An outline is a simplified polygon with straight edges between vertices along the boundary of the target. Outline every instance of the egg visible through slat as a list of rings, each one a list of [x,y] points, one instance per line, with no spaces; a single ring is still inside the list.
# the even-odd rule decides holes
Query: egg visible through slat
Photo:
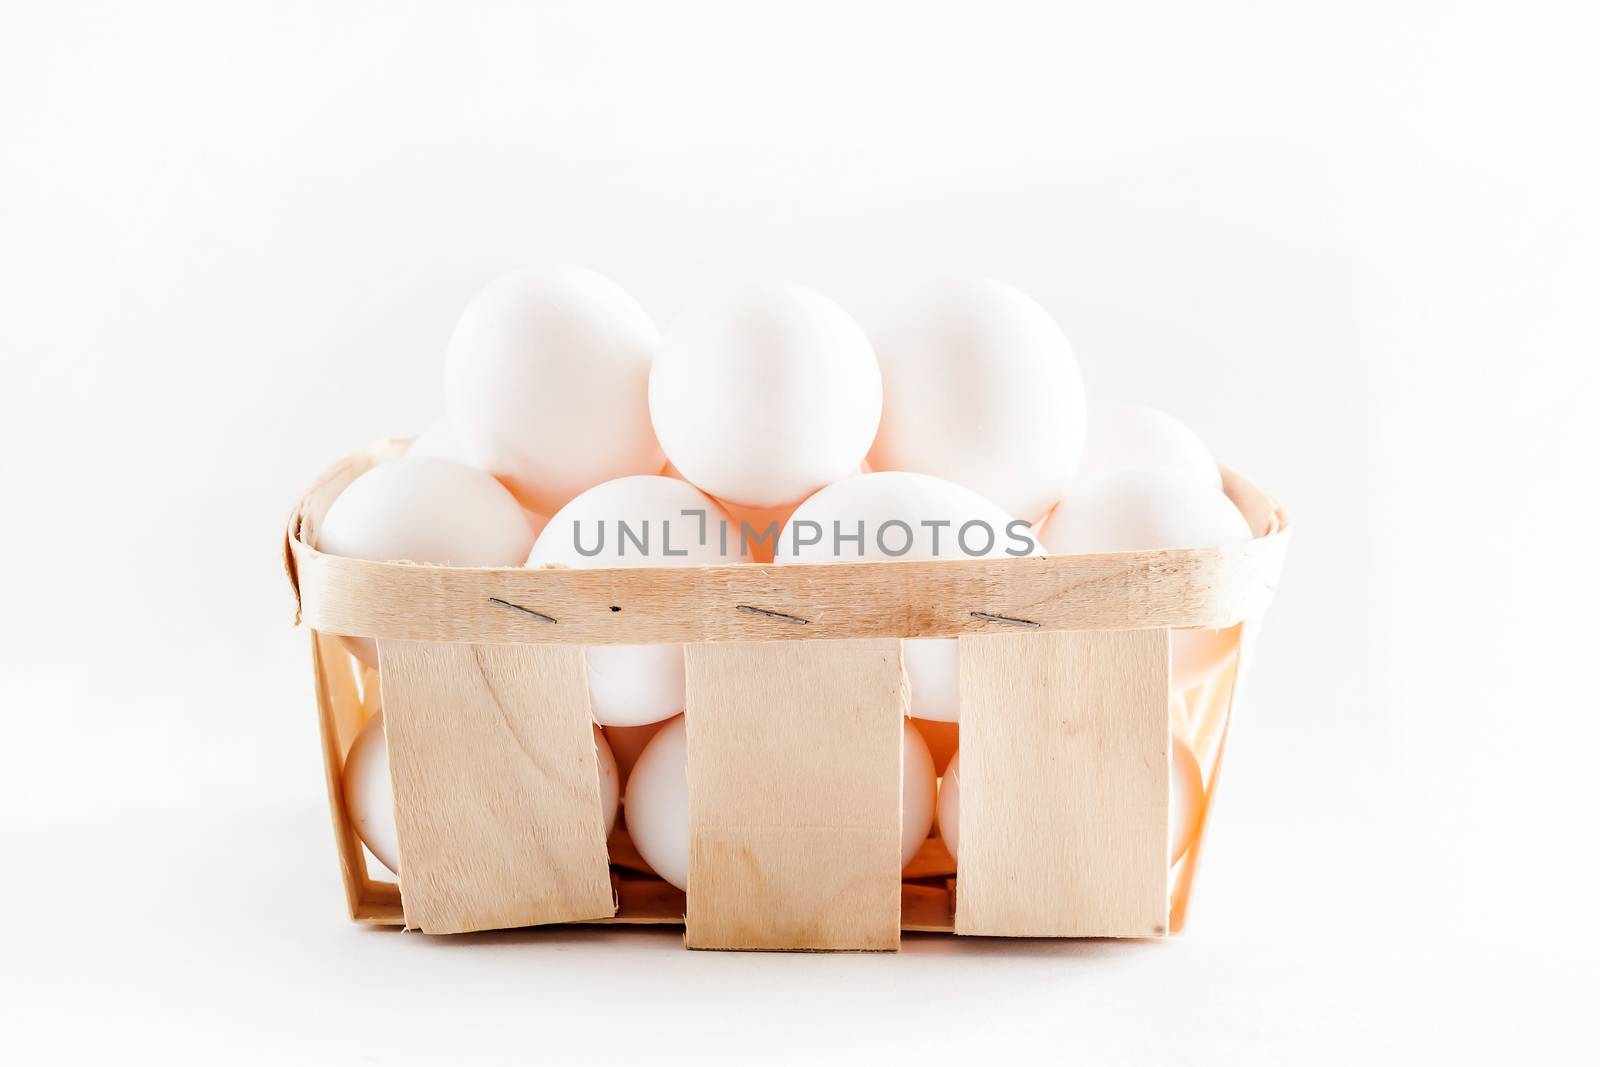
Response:
[[[844,559],[854,560],[994,558],[1011,554],[1029,555],[1034,547],[1025,525],[991,502],[962,486],[928,475],[900,472],[878,472],[851,476],[815,494],[794,511],[781,533],[773,562],[781,564],[821,563]],[[911,693],[910,716],[953,723],[959,716],[959,657],[956,639],[906,639],[902,647]],[[818,540],[804,544],[815,531]]]
[[[586,491],[556,513],[527,556],[527,567],[658,567],[715,565],[742,561],[739,529],[715,502],[687,482],[652,474],[616,479]],[[681,644],[628,645],[610,644],[585,647],[591,704],[596,720],[605,726],[636,726],[667,719],[684,709],[684,664]]]

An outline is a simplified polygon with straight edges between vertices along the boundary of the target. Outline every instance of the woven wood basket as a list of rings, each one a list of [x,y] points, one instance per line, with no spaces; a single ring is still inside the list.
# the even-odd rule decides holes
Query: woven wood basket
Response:
[[[356,921],[447,933],[558,923],[680,924],[692,949],[894,950],[904,930],[964,935],[1161,937],[1182,930],[1230,721],[1255,637],[1285,559],[1290,530],[1282,509],[1242,477],[1224,468],[1224,488],[1252,526],[1254,541],[1224,548],[1024,558],[635,569],[467,569],[362,561],[317,552],[317,526],[334,498],[359,474],[406,448],[399,438],[343,461],[319,480],[290,517],[284,555],[300,621],[309,626],[326,777],[349,912]],[[582,648],[588,644],[685,644],[691,833],[688,894],[650,875],[621,829],[606,840]],[[900,859],[901,719],[908,703],[899,638],[959,637],[962,783],[959,871],[935,836],[903,872]],[[1182,701],[1205,787],[1199,832],[1178,864],[1168,864],[1169,629],[1230,627],[1228,664]],[[383,708],[402,861],[398,884],[371,877],[343,801],[340,768],[358,729]],[[334,635],[377,638],[380,671],[366,671]]]

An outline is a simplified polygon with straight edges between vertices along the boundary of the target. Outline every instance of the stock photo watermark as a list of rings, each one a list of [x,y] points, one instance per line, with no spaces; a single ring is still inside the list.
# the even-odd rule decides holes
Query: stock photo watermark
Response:
[[[725,519],[712,520],[705,509],[685,509],[679,520],[574,520],[572,534],[574,551],[585,558],[687,557],[690,545],[707,548],[714,538],[719,551],[726,555],[736,543],[741,554],[750,554],[755,547],[770,545],[776,555],[800,556],[807,548],[821,547],[819,554],[837,559],[900,558],[917,551],[917,558],[987,558],[999,553],[1016,558],[1036,554],[1037,545],[1025,520],[1011,520],[1002,530],[983,520],[924,519],[913,522],[894,518],[870,526],[865,520],[821,522],[799,519],[784,525],[774,520],[761,528],[740,520],[735,531]]]

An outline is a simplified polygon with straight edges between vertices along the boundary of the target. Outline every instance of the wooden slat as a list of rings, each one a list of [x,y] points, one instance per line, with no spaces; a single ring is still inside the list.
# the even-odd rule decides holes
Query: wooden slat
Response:
[[[1169,736],[1167,697],[1168,637],[1164,630],[971,637],[961,639],[961,799],[956,933],[1015,936],[1159,936],[1168,932],[1167,827]]]
[[[1226,627],[1263,610],[1279,571],[1286,534],[1218,548],[1076,556],[788,565],[735,564],[711,567],[598,569],[467,569],[366,561],[325,555],[294,541],[304,619],[324,632],[395,639],[485,643],[632,644],[865,639],[879,637],[953,637],[966,634],[1015,632],[1022,621],[1039,630],[1111,630],[1148,627]],[[758,612],[776,613],[804,620],[801,624]]]
[[[685,893],[658,878],[626,878],[613,873],[613,887],[619,903],[617,914],[613,917],[591,921],[606,924],[641,925],[683,925],[686,909]]]
[[[605,832],[582,649],[571,646],[483,646],[380,641],[380,673],[401,859],[400,886],[407,925],[433,934],[603,918],[615,912],[606,854]]]
[[[375,926],[404,926],[405,922],[399,887],[393,883],[369,880],[365,892],[353,917],[356,921]]]
[[[900,929],[900,835],[902,719],[906,702],[899,641],[783,642],[689,646],[685,652],[691,832],[686,943],[693,948],[817,950],[887,950],[897,948]]]
[[[934,886],[907,883],[902,886],[902,932],[948,933],[953,930],[950,893],[944,885]]]

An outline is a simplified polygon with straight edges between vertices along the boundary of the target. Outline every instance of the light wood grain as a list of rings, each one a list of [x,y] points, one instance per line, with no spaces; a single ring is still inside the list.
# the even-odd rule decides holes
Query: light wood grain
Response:
[[[971,637],[961,638],[961,796],[956,933],[1019,936],[1161,936],[1168,930],[1167,827],[1169,736],[1167,697],[1168,635],[1162,630]]]
[[[379,641],[380,673],[401,859],[401,893],[407,925],[429,933],[461,932],[598,918],[614,914],[596,756],[581,648],[556,646],[485,646]]]
[[[584,925],[684,925],[687,907],[686,894],[651,874],[624,829],[618,828],[607,841],[612,865],[612,886],[619,906],[615,916],[583,921]],[[902,932],[950,933],[953,929],[953,915],[947,881],[955,866],[939,838],[930,838],[902,874],[900,924]],[[353,917],[363,923],[380,926],[403,926],[405,921],[398,886],[370,879]]]
[[[1238,472],[1224,465],[1219,468],[1224,492],[1241,512],[1255,538],[1264,538],[1274,536],[1288,528],[1288,521],[1280,505]]]
[[[603,924],[646,925],[684,925],[687,899],[682,891],[660,879],[652,877],[644,878],[622,877],[613,873],[613,887],[619,904],[616,916],[590,921]]]
[[[325,555],[295,541],[304,620],[324,632],[393,639],[489,643],[627,644],[831,640],[883,637],[954,637],[964,634],[1062,630],[1229,626],[1262,610],[1270,598],[1284,547],[1283,535],[1212,549],[1025,558],[625,569],[468,569],[366,561]],[[740,609],[752,608],[805,620],[802,624]]]
[[[781,642],[690,646],[686,651],[686,712],[691,831],[686,942],[692,948],[822,950],[884,950],[897,948],[900,928],[900,828],[902,720],[906,699],[899,641]]]
[[[398,884],[369,880],[353,918],[368,926],[405,926],[404,912]]]
[[[949,933],[953,931],[953,910],[950,891],[943,885],[931,886],[907,883],[902,886],[901,916],[902,932],[937,933]]]
[[[587,921],[584,925],[685,925],[685,894],[659,879],[615,878],[614,883],[619,901],[619,913],[613,918]],[[905,883],[901,886],[901,932],[949,934],[953,931],[953,915],[950,892],[946,884],[932,885]]]
[[[316,529],[338,495],[356,478],[378,464],[404,453],[413,438],[385,438],[361,452],[344,458],[320,475],[309,492],[304,496],[290,516],[287,535],[283,547],[283,565],[296,599],[295,623],[303,621],[299,610],[299,580],[294,541],[302,537],[305,544],[316,545]]]

